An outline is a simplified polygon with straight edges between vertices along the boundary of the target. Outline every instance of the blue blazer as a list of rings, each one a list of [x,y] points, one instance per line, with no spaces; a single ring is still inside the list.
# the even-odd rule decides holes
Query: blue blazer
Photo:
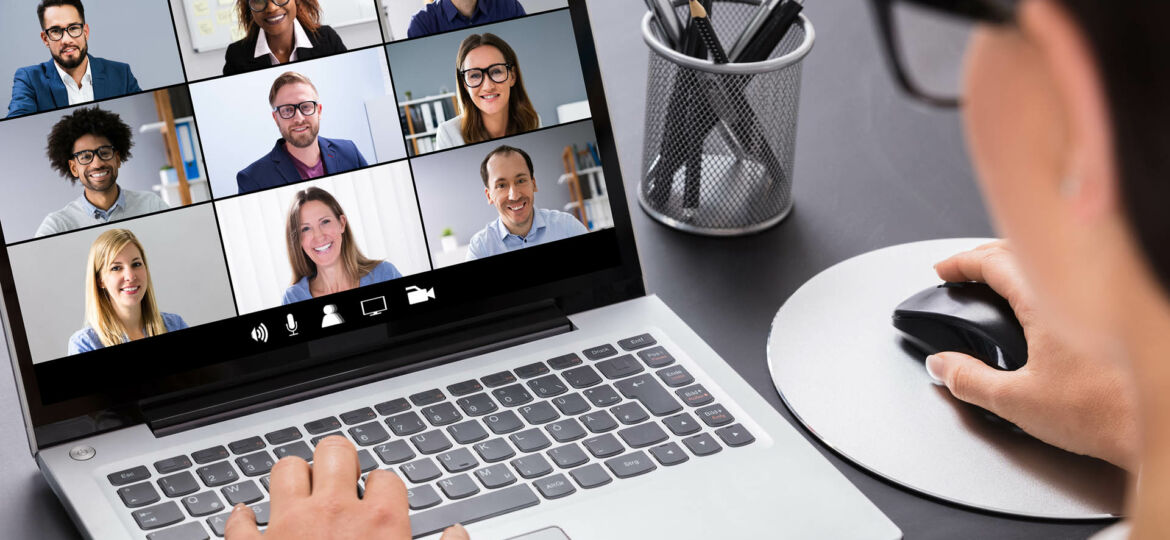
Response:
[[[285,143],[284,139],[279,139],[270,152],[241,171],[237,175],[238,194],[242,194],[262,189],[300,182],[301,178],[290,156],[283,147]],[[352,141],[348,140],[318,137],[326,174],[339,173],[368,165],[366,161]]]
[[[54,59],[43,63],[18,69],[14,78],[12,97],[8,110],[8,117],[23,115],[69,106],[67,90],[54,64]],[[95,100],[110,98],[142,91],[132,73],[129,64],[104,59],[90,55],[89,59]]]

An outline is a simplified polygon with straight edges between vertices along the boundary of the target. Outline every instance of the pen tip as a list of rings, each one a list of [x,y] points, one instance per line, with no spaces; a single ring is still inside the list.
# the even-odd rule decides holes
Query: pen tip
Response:
[[[696,0],[691,0],[689,5],[692,18],[706,18],[707,14],[706,9]]]

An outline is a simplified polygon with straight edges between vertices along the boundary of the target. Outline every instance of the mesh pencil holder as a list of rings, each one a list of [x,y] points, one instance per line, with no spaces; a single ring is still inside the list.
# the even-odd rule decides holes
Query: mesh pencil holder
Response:
[[[794,206],[791,191],[802,61],[811,50],[815,35],[812,24],[802,15],[765,62],[715,64],[708,60],[689,57],[664,44],[648,13],[642,23],[643,37],[650,49],[646,103],[642,177],[639,187],[639,202],[648,215],[667,225],[691,233],[718,236],[736,236],[761,231],[782,221]],[[711,19],[716,33],[728,50],[758,8],[758,1],[716,1]]]

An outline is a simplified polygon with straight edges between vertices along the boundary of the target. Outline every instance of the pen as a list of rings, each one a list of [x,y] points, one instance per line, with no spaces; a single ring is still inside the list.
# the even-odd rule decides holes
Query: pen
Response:
[[[771,12],[766,22],[734,60],[741,63],[762,61],[768,59],[771,53],[785,36],[797,18],[803,7],[802,0],[786,0],[776,9]]]
[[[729,58],[739,58],[743,51],[765,23],[770,15],[783,0],[766,0],[760,4],[756,12],[734,43],[729,53]]]
[[[672,48],[678,50],[681,36],[681,31],[672,6],[670,0],[644,0],[646,5],[654,15],[654,19],[661,31],[661,34],[667,45]]]

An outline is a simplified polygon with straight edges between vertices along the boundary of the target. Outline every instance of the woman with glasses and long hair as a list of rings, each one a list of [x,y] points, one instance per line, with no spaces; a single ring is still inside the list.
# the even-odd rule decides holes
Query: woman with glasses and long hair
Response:
[[[294,61],[322,57],[347,51],[339,35],[329,26],[320,24],[321,10],[318,0],[236,0],[237,17],[246,37],[229,45],[225,54],[224,75],[236,74]]]
[[[468,35],[461,43],[456,60],[457,93],[461,114],[441,124],[436,135],[435,148],[441,149],[480,142],[541,128],[540,119],[525,90],[517,56],[514,50],[502,39],[490,33]]]
[[[76,354],[187,328],[186,322],[178,315],[160,311],[156,297],[144,248],[134,234],[126,229],[111,229],[98,236],[91,246],[87,261],[85,287],[86,294],[85,327],[72,335],[68,343],[68,354]]]
[[[356,244],[353,233],[345,214],[337,200],[325,190],[314,186],[297,192],[289,209],[286,222],[286,247],[293,276],[292,283],[284,292],[282,304],[288,304],[398,278],[403,276],[391,262],[366,258]]]

